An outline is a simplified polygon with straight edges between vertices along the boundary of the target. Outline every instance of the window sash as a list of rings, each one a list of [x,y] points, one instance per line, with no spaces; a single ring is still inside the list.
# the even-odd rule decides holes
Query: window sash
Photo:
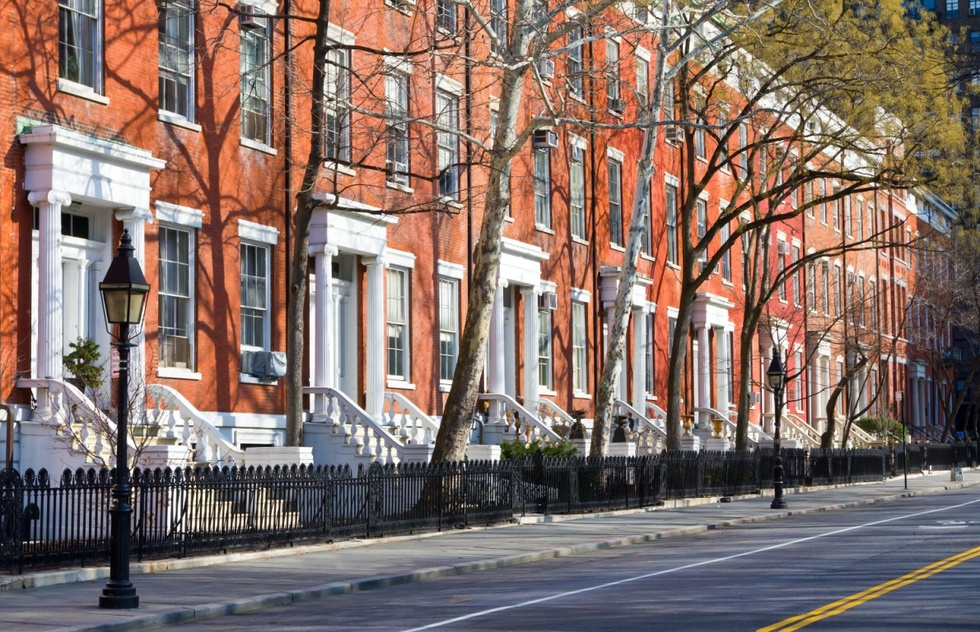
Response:
[[[387,373],[389,377],[408,380],[408,304],[407,271],[399,268],[389,268],[388,272],[387,319],[387,352],[388,356]]]
[[[451,0],[437,0],[436,7],[436,26],[451,33],[457,32],[457,13],[456,4]]]
[[[194,19],[194,11],[192,3],[173,0],[164,5],[160,10],[158,27],[159,35],[159,106],[161,110],[174,113],[192,122],[194,118],[194,48],[195,42]]]
[[[459,198],[459,181],[458,177],[459,149],[458,131],[459,127],[458,112],[458,97],[438,90],[436,97],[437,123],[440,129],[437,133],[439,182],[439,195],[448,196],[455,200]]]
[[[101,4],[100,0],[59,0],[59,77],[91,88],[97,92],[101,92]]]
[[[325,73],[324,153],[326,159],[340,163],[349,163],[351,159],[350,154],[350,57],[348,49],[332,49],[327,52]]]
[[[266,144],[270,142],[271,116],[271,74],[270,70],[271,42],[269,26],[241,26],[241,114],[242,136]]]
[[[665,188],[666,222],[667,262],[671,264],[677,265],[679,256],[678,247],[677,219],[677,187],[669,183]]]
[[[703,200],[696,200],[696,225],[698,244],[701,246],[707,231],[707,203]],[[699,255],[698,260],[704,262],[708,260],[708,251],[706,245]]]
[[[572,95],[579,97],[583,95],[584,86],[583,67],[583,48],[580,42],[582,39],[582,29],[578,27],[569,32],[568,37],[569,49],[567,55],[567,68],[569,89]]]
[[[439,337],[440,359],[440,380],[449,382],[453,379],[458,351],[459,324],[458,309],[458,281],[450,279],[439,279]]]
[[[552,391],[553,387],[552,354],[552,312],[548,310],[538,310],[538,385]]]
[[[494,48],[506,47],[508,43],[508,4],[507,0],[491,0],[490,13],[490,28],[496,35],[500,44],[495,44]]]
[[[721,272],[723,280],[730,283],[732,280],[731,255],[730,249],[726,248],[723,252],[721,262]],[[730,227],[726,224],[720,228],[720,238],[723,245],[728,239],[730,235]]]
[[[158,327],[159,349],[159,362],[161,367],[192,368],[190,349],[192,326],[192,278],[191,274],[192,260],[191,252],[192,244],[192,236],[191,231],[162,226],[159,233],[159,287],[158,292],[159,306]]]
[[[586,313],[585,304],[580,302],[572,302],[572,340],[573,362],[573,389],[577,392],[587,392],[587,376],[586,372],[587,358],[585,317]]]
[[[268,349],[269,309],[269,247],[246,243],[240,245],[240,274],[241,346],[260,349]]]
[[[641,106],[645,106],[649,105],[649,62],[637,56],[636,61],[636,90],[638,102]]]
[[[584,165],[582,161],[572,159],[570,165],[570,209],[571,231],[573,237],[585,239],[585,196]]]
[[[387,128],[386,132],[388,181],[398,184],[409,185],[409,129],[408,120],[409,98],[408,75],[391,70],[386,76],[386,108]]]
[[[609,185],[609,221],[610,239],[611,243],[619,246],[623,245],[623,225],[621,176],[622,166],[617,160],[608,160]]]
[[[546,148],[536,148],[534,152],[534,184],[535,206],[535,224],[550,228],[551,224],[550,181],[550,150]]]
[[[607,81],[607,99],[619,99],[620,95],[619,74],[619,45],[614,39],[607,39],[606,45],[607,69],[606,75]]]

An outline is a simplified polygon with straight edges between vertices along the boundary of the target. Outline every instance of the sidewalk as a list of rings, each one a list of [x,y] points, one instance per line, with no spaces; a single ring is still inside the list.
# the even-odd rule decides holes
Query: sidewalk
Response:
[[[132,564],[131,579],[140,597],[140,609],[119,611],[101,610],[97,606],[108,568],[77,569],[13,577],[0,575],[0,630],[22,631],[73,630],[134,630],[209,618],[327,596],[526,563],[681,535],[689,535],[720,527],[867,504],[980,485],[980,470],[963,470],[963,482],[950,482],[949,471],[909,477],[907,492],[902,477],[880,483],[787,492],[788,510],[770,510],[771,495],[741,497],[726,503],[708,499],[640,510],[578,516],[531,517],[518,525],[300,547],[288,549]]]

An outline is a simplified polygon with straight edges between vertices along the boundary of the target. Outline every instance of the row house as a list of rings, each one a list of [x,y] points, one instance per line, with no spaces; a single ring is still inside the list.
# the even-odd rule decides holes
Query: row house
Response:
[[[296,198],[309,160],[320,166],[310,192],[318,204],[310,219],[304,372],[307,444],[318,463],[368,458],[424,459],[451,386],[467,306],[474,245],[479,241],[502,96],[496,79],[514,8],[493,0],[482,32],[453,2],[331,2],[324,79],[323,150],[311,153],[312,21],[320,3],[309,1],[239,0],[234,9],[207,0],[107,3],[97,0],[38,3],[8,2],[0,11],[5,38],[0,55],[0,118],[5,159],[0,169],[1,376],[19,466],[70,465],[105,458],[98,428],[112,380],[96,389],[75,388],[62,360],[80,338],[96,341],[109,376],[114,366],[97,287],[125,229],[154,290],[132,363],[148,411],[134,423],[155,425],[163,442],[145,446],[146,459],[248,462],[311,457],[284,452],[286,303],[296,235]],[[490,439],[523,414],[550,428],[591,414],[634,208],[648,210],[632,301],[625,368],[617,387],[617,409],[662,435],[670,353],[681,305],[687,208],[703,281],[693,298],[681,387],[682,413],[727,421],[720,434],[701,424],[702,439],[727,448],[739,398],[743,314],[754,254],[747,235],[707,266],[744,220],[722,221],[754,174],[775,189],[783,178],[762,158],[717,160],[719,146],[739,155],[762,130],[724,123],[738,116],[739,94],[733,89],[692,127],[662,127],[647,199],[635,204],[641,132],[629,123],[650,105],[655,44],[648,30],[624,36],[649,17],[628,7],[607,20],[569,28],[528,75],[518,123],[536,128],[508,164],[510,193],[483,385]],[[916,271],[909,243],[926,226],[911,195],[877,190],[840,198],[773,224],[758,241],[776,270],[796,269],[775,293],[764,326],[752,334],[748,402],[755,444],[766,442],[775,403],[763,387],[769,358],[782,352],[790,370],[789,413],[804,444],[823,428],[829,395],[842,380],[850,384],[840,412],[871,417],[903,390],[913,423],[933,424],[926,370],[908,367],[907,307]],[[670,82],[664,118],[679,117],[686,107]],[[796,207],[802,192],[767,202],[773,209]],[[837,253],[802,265],[805,256],[825,249]],[[817,198],[826,198],[836,184],[820,180]],[[878,251],[833,245],[889,243]],[[551,20],[560,25],[576,18],[571,8]]]

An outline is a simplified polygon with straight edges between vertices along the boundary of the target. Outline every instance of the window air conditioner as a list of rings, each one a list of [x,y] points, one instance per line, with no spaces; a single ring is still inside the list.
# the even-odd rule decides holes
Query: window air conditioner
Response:
[[[286,355],[284,352],[262,351],[246,351],[242,353],[242,372],[260,379],[272,380],[286,376]]]
[[[555,63],[551,60],[539,60],[536,64],[538,74],[539,74],[542,79],[547,80],[553,78],[555,73]]]
[[[538,296],[538,306],[540,310],[553,311],[557,309],[557,295],[555,292],[547,291]]]
[[[682,138],[682,131],[678,126],[670,125],[664,128],[664,137],[666,142],[671,143],[677,143],[681,142]]]
[[[616,98],[612,98],[608,100],[608,107],[610,111],[617,113],[622,113],[625,109],[625,100]]]
[[[533,148],[558,148],[558,138],[557,133],[549,129],[538,129],[533,132]]]
[[[780,241],[777,244],[777,254],[782,256],[783,255],[789,255],[790,251],[789,243]]]
[[[253,5],[241,5],[239,9],[240,15],[240,23],[241,27],[252,28],[265,28],[267,24],[267,17]]]

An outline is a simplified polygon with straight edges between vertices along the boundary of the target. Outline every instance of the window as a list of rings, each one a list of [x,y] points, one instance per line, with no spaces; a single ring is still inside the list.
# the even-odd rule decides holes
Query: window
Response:
[[[825,316],[830,316],[830,310],[829,271],[829,265],[825,262],[821,268],[821,293],[822,311]]]
[[[243,243],[240,247],[241,301],[241,346],[261,350],[269,350],[270,317],[269,308],[269,246]]]
[[[731,253],[730,248],[726,247],[723,252],[721,262],[721,272],[723,281],[730,283],[732,282]],[[720,230],[720,238],[723,245],[730,238],[730,229],[729,224],[723,224]]]
[[[853,219],[850,198],[846,198],[843,200],[844,222],[844,228],[846,236],[853,236],[853,228],[852,221]]]
[[[437,135],[438,149],[439,195],[448,197],[454,200],[459,198],[459,182],[458,175],[459,171],[458,112],[458,97],[440,90],[436,93],[437,121],[439,128]]]
[[[698,245],[703,247],[698,257],[699,262],[703,264],[707,262],[708,258],[708,253],[707,244],[703,243],[707,228],[707,204],[705,200],[699,199],[696,203],[696,225]]]
[[[547,228],[551,227],[551,210],[550,191],[551,187],[550,172],[550,150],[546,148],[535,148],[534,153],[534,185],[535,207],[535,224]]]
[[[870,325],[872,329],[877,329],[877,311],[878,307],[877,302],[878,298],[876,290],[876,283],[872,280],[869,285],[869,296],[868,300],[870,311]]]
[[[781,240],[777,242],[777,264],[778,272],[777,276],[778,282],[778,296],[780,301],[787,302],[787,281],[784,275],[786,268],[786,257],[785,253],[787,248],[787,243]]]
[[[663,79],[663,116],[665,121],[669,122],[674,121],[676,116],[675,109],[675,88],[673,80],[669,79],[670,73],[670,69],[665,67]]]
[[[163,368],[193,369],[192,349],[193,315],[193,231],[161,225],[159,236],[159,315],[158,319],[159,365]]]
[[[747,159],[748,129],[746,123],[740,123],[738,130],[738,154],[736,162],[737,162],[739,169],[739,176],[744,179],[747,175]]]
[[[705,122],[703,119],[699,118],[696,122],[697,126],[694,131],[694,146],[695,156],[702,159],[706,159],[706,133],[704,128]]]
[[[457,30],[457,16],[456,3],[451,0],[437,0],[436,5],[436,26],[450,33],[455,33]]]
[[[859,323],[862,328],[866,325],[865,292],[865,278],[862,276],[858,276],[858,286],[857,290],[858,294],[858,301],[855,307],[859,310]]]
[[[451,381],[454,373],[458,351],[459,321],[458,281],[454,279],[439,278],[439,334],[440,356],[440,381]]]
[[[266,145],[270,144],[271,116],[271,32],[268,18],[255,16],[250,10],[240,15],[241,59],[241,114],[242,136]]]
[[[645,215],[643,222],[643,232],[641,236],[641,251],[643,255],[652,256],[652,221],[651,202],[652,188],[648,181],[647,185],[644,189],[639,211]]]
[[[102,13],[101,0],[59,0],[59,77],[88,87],[99,94],[102,90],[101,50],[102,26]]]
[[[667,262],[676,266],[679,260],[678,256],[677,207],[677,187],[672,184],[667,184],[665,188],[666,224]]]
[[[552,311],[542,309],[538,311],[538,378],[540,386],[549,390],[553,390],[552,352]]]
[[[833,312],[835,317],[840,317],[842,306],[842,270],[840,266],[835,266],[834,270],[833,289]]]
[[[573,390],[577,393],[586,393],[588,389],[587,377],[586,316],[586,304],[581,302],[573,301],[572,306],[572,332],[573,376]]]
[[[856,212],[855,210],[857,225],[857,236],[858,240],[864,240],[864,206],[862,198],[857,198],[856,201]]]
[[[408,122],[409,100],[409,77],[405,73],[389,68],[385,78],[386,102],[386,158],[387,178],[389,183],[405,186],[409,186],[409,127]]]
[[[800,246],[794,245],[792,247],[792,258],[791,260],[794,266],[792,275],[793,295],[793,301],[795,306],[801,306],[801,301],[800,270],[797,264],[800,260],[801,250]]]
[[[584,93],[583,58],[583,48],[580,42],[582,38],[582,28],[578,27],[570,31],[568,35],[568,42],[569,48],[567,56],[567,78],[569,90],[572,95],[581,98]]]
[[[811,311],[815,312],[817,308],[816,299],[816,265],[811,263],[807,268],[807,276],[806,280],[808,305],[810,310]]]
[[[609,213],[609,221],[610,243],[621,246],[623,245],[623,225],[621,180],[622,166],[620,162],[611,158],[608,159]]]
[[[835,198],[831,203],[832,221],[833,229],[838,232],[840,231],[840,205],[841,203],[839,198]],[[833,196],[838,195],[840,191],[839,187],[833,186]]]
[[[408,270],[391,266],[388,270],[387,307],[387,371],[388,377],[409,381],[408,343],[409,339],[408,322],[409,311],[408,306],[409,295],[408,280]]]
[[[194,118],[194,46],[195,42],[193,0],[173,0],[159,5],[158,27],[159,77],[159,109],[178,115],[191,122]]]
[[[740,236],[741,252],[742,278],[743,289],[747,289],[750,283],[752,270],[751,269],[750,253],[751,247],[751,239],[749,234],[745,228],[748,223],[744,218],[739,221],[742,232]]]
[[[336,163],[350,163],[350,61],[349,50],[342,48],[334,48],[327,51],[325,75],[325,106],[324,129],[325,133],[324,144],[325,158]]]
[[[585,239],[585,196],[584,163],[583,148],[573,144],[571,148],[570,175],[570,209],[571,231],[572,236],[581,239]]]
[[[649,105],[649,62],[639,57],[635,57],[636,67],[636,93],[638,102],[641,106],[645,106]]]
[[[959,0],[946,0],[945,11],[945,17],[948,21],[948,19],[957,19],[959,16]]]
[[[606,64],[607,104],[610,110],[617,112],[621,112],[620,94],[619,43],[611,38],[607,38],[606,43]]]
[[[498,43],[493,44],[494,51],[507,46],[508,42],[508,5],[507,0],[491,0],[490,11],[490,28],[496,36]]]
[[[817,203],[818,207],[820,221],[823,225],[827,225],[827,215],[826,192],[826,183],[822,180],[817,182],[818,198]]]

